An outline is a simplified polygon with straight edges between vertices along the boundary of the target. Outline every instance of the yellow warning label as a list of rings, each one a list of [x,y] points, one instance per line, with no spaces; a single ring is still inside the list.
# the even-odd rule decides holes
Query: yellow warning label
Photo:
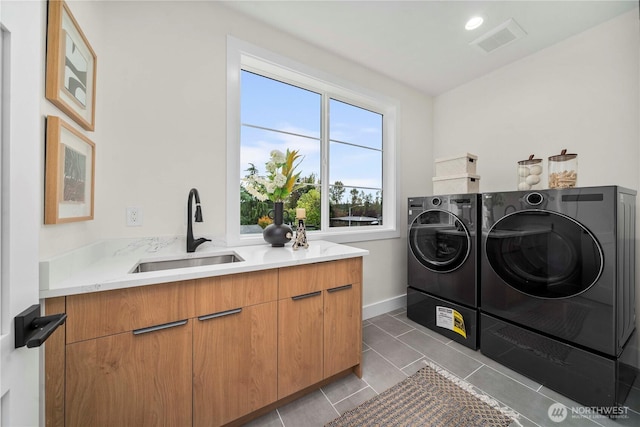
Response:
[[[436,325],[440,327],[448,329],[457,333],[464,337],[465,339],[467,338],[464,320],[463,316],[458,312],[448,307],[436,306]]]
[[[460,313],[455,310],[453,310],[454,321],[453,330],[455,332],[456,332],[466,338],[466,331],[463,317]]]

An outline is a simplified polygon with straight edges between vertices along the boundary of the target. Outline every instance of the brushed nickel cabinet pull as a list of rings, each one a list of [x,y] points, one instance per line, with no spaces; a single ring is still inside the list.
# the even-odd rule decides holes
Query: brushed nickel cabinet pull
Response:
[[[322,291],[318,291],[310,293],[309,293],[291,297],[294,301],[312,297],[318,296],[322,294]]]
[[[242,308],[238,308],[234,309],[205,315],[198,317],[198,320],[203,321],[215,318],[223,317],[226,316],[239,313],[242,311]]]
[[[188,320],[187,319],[183,320],[159,325],[133,330],[133,335],[138,335],[157,331],[171,328],[187,324]]]
[[[333,288],[326,290],[330,293],[337,292],[339,291],[351,289],[353,285],[351,284],[347,285],[346,285]]]

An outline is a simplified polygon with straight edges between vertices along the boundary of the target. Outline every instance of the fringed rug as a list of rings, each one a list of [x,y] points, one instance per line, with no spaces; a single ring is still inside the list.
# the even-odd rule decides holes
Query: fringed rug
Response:
[[[433,364],[429,364],[416,373],[370,400],[349,411],[326,425],[325,427],[400,426],[459,427],[506,427],[512,424],[519,425],[517,412],[503,406],[492,398],[477,392],[471,385]]]

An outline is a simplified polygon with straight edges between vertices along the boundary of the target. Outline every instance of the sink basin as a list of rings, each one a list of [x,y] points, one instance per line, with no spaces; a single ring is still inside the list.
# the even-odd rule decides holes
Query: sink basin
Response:
[[[195,258],[183,258],[167,260],[141,262],[135,266],[131,273],[139,273],[172,269],[176,269],[201,266],[224,264],[245,261],[235,253],[229,253]]]

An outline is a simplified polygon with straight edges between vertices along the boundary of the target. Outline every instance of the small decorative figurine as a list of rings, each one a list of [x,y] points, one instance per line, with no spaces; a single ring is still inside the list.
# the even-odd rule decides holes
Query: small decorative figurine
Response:
[[[296,208],[296,217],[298,220],[298,225],[296,229],[296,234],[295,241],[293,245],[293,250],[297,250],[301,246],[305,248],[309,246],[307,241],[306,232],[304,221],[306,217],[306,210],[303,208]]]

